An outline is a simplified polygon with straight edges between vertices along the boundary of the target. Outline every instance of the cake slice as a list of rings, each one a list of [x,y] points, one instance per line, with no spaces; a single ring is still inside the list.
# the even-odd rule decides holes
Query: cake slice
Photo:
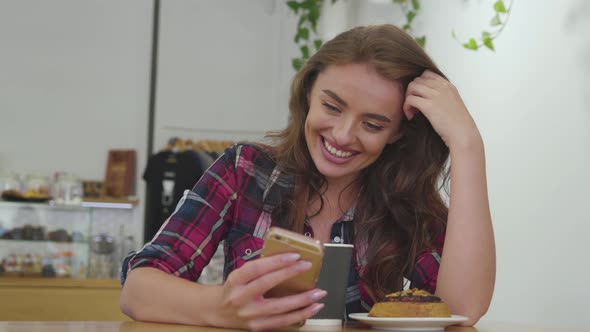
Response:
[[[448,305],[438,297],[424,290],[414,288],[407,290],[401,291],[389,294],[376,303],[371,309],[368,316],[373,317],[450,317],[451,315]]]

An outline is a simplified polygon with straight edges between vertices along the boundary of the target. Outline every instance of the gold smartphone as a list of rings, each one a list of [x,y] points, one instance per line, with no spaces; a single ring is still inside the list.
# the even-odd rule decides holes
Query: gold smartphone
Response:
[[[324,247],[321,241],[284,229],[276,227],[271,227],[265,235],[263,247],[261,253],[261,257],[266,257],[278,254],[294,252],[301,254],[301,260],[305,260],[312,263],[312,267],[303,273],[287,280],[276,286],[264,295],[268,297],[281,297],[299,293],[314,288],[318,279],[321,270],[324,253]]]

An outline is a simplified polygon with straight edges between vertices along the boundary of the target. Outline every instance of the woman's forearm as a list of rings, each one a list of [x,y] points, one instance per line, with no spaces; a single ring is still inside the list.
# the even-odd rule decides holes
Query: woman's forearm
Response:
[[[135,269],[129,272],[120,299],[120,306],[123,313],[136,320],[145,321],[206,326],[214,325],[216,302],[220,300],[221,287],[204,285],[189,281],[166,273],[154,268],[145,267]]]
[[[496,267],[495,244],[488,200],[485,166],[485,156],[483,144],[479,139],[475,142],[451,151],[451,178],[450,199],[448,221],[444,248],[439,273],[436,293],[449,304],[451,311],[455,314],[464,315],[470,318],[466,325],[473,325],[488,309],[494,288]]]

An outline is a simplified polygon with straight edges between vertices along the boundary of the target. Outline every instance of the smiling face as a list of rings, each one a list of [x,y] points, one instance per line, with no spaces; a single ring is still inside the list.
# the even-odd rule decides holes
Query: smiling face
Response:
[[[336,181],[350,183],[356,179],[361,171],[373,163],[380,155],[386,144],[394,142],[400,137],[400,129],[403,115],[402,111],[403,95],[401,83],[388,80],[381,76],[369,64],[348,64],[346,65],[333,65],[328,67],[318,75],[309,96],[310,109],[305,122],[305,137],[311,157],[320,173],[331,183]]]

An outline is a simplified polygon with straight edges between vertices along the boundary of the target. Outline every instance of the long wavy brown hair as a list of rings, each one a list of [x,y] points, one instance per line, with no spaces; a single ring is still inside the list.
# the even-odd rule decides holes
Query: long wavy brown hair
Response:
[[[367,265],[361,278],[375,297],[401,289],[403,285],[403,277],[409,275],[413,270],[417,254],[424,249],[434,247],[434,240],[445,231],[448,210],[441,195],[449,176],[446,165],[449,153],[448,148],[424,116],[420,112],[411,120],[402,122],[403,137],[391,144],[386,145],[380,157],[371,165],[361,172],[360,185],[361,190],[357,204],[354,229],[356,244],[364,243],[368,245],[366,253]],[[329,66],[356,63],[368,63],[384,78],[401,83],[405,90],[410,82],[428,69],[445,77],[430,58],[411,36],[393,25],[378,25],[374,26],[357,27],[342,33],[324,44],[305,64],[293,79],[291,89],[289,122],[285,130],[268,134],[274,143],[274,158],[283,171],[294,176],[295,190],[273,212],[273,220],[282,226],[299,232],[303,230],[305,215],[310,197],[320,197],[325,180],[316,168],[309,153],[304,134],[304,125],[310,107],[308,97],[319,74]]]

